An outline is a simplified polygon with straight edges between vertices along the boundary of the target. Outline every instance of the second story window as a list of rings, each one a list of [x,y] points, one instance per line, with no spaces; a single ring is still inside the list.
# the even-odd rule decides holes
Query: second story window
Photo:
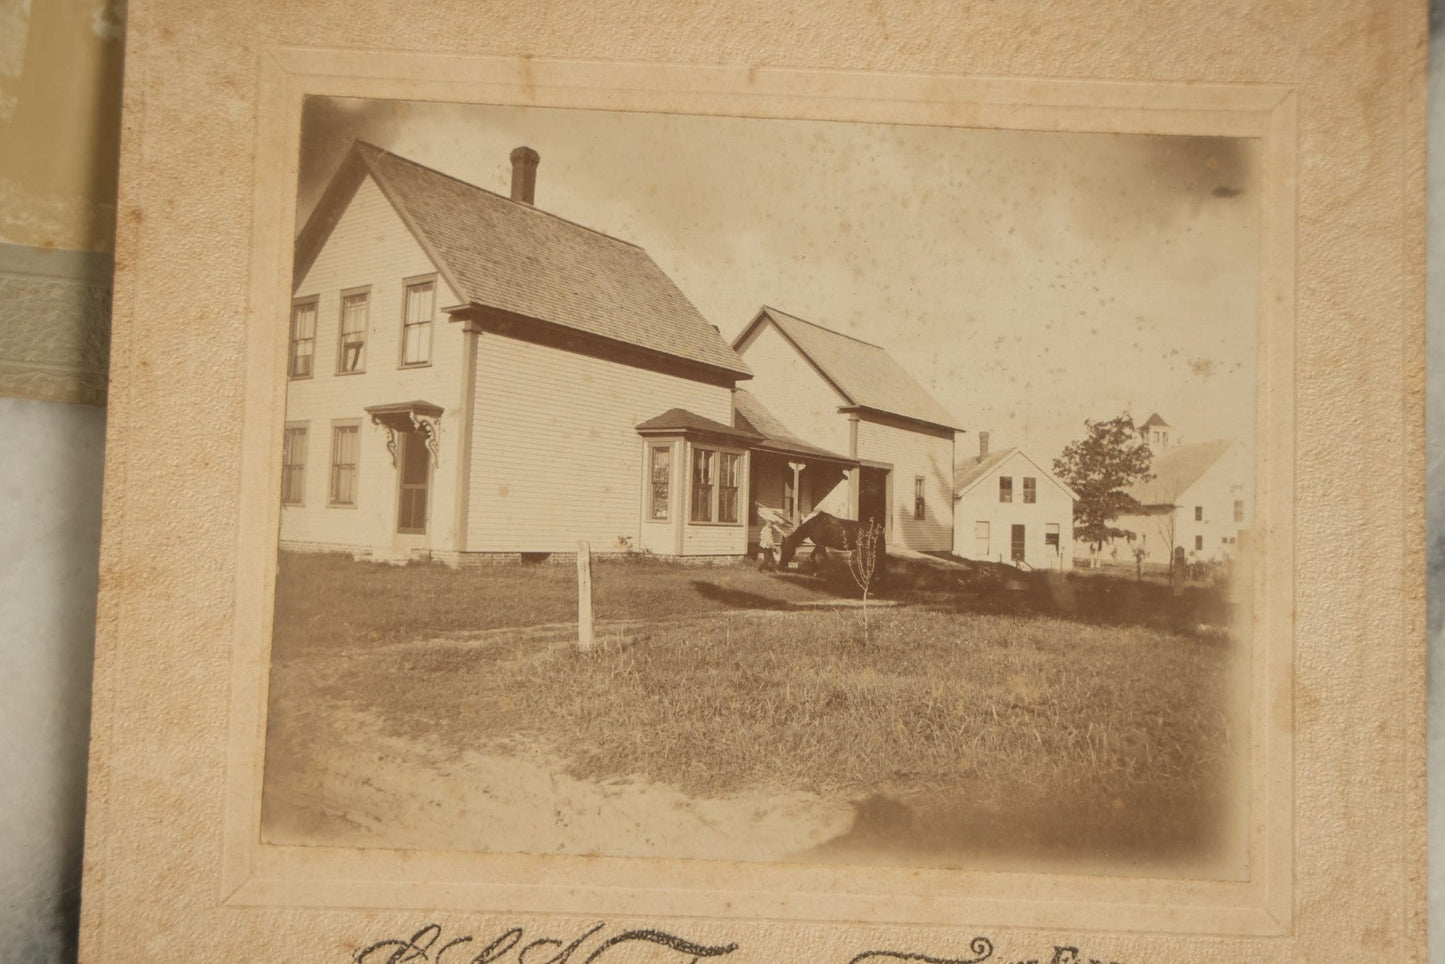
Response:
[[[1239,523],[1244,522],[1244,501],[1237,499],[1233,501],[1233,516],[1234,522]]]
[[[1037,492],[1036,477],[1024,477],[1022,481],[1023,503],[1036,503]]]
[[[312,376],[314,368],[316,321],[318,301],[315,297],[294,304],[292,308],[288,373],[290,378],[308,378]]]
[[[435,284],[433,280],[423,280],[406,284],[402,341],[402,366],[422,366],[430,363]]]
[[[1013,500],[1013,481],[1011,476],[1001,476],[999,479],[999,501],[1002,503],[1011,503]]]
[[[926,520],[925,480],[923,476],[915,476],[914,493],[914,520]]]
[[[1195,521],[1203,521],[1203,506],[1194,506],[1194,517]]]
[[[365,344],[369,318],[369,290],[362,289],[343,293],[342,297],[337,370],[338,374],[363,372],[365,363]]]

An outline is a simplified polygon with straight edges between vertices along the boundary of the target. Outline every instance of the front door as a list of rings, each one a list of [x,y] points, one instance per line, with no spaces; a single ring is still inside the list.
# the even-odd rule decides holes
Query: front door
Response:
[[[424,534],[427,530],[430,465],[430,452],[426,445],[425,436],[419,431],[398,432],[401,451],[399,471],[399,502],[397,528],[398,534]]]
[[[886,527],[889,521],[888,514],[888,470],[865,468],[860,469],[858,520],[865,523],[876,522]]]
[[[1023,561],[1025,557],[1026,538],[1025,537],[1025,526],[1021,524],[1014,524],[1011,528],[1011,558],[1015,561]]]

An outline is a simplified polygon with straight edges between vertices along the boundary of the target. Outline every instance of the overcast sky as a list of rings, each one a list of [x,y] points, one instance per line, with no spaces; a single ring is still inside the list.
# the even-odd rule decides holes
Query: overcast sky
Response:
[[[991,430],[993,447],[1022,445],[1046,461],[1084,431],[1084,418],[1109,418],[1128,408],[1139,422],[1158,410],[1188,442],[1230,436],[1249,442],[1253,426],[1259,247],[1258,144],[1252,140],[986,130],[312,98],[304,112],[299,214],[303,219],[355,137],[483,187],[508,194],[511,149],[524,143],[540,152],[536,206],[643,246],[709,320],[731,339],[764,304],[883,345],[967,428],[959,455],[972,454],[977,430]]]

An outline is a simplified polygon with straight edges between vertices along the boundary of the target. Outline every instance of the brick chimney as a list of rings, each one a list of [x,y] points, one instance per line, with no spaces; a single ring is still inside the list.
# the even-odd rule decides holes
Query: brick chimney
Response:
[[[989,453],[989,443],[990,433],[987,431],[982,431],[978,433],[979,445],[979,453],[978,457],[980,461],[987,457]]]
[[[530,205],[534,204],[536,177],[536,172],[540,159],[539,153],[529,147],[521,146],[513,150],[510,154],[512,166],[511,199]]]

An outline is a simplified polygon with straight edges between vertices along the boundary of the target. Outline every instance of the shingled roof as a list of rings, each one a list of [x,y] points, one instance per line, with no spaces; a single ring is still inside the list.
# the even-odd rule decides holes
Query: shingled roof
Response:
[[[765,305],[733,343],[736,349],[760,323],[771,320],[783,334],[834,387],[850,406],[878,411],[945,428],[959,428],[954,417],[880,346],[843,334]]]
[[[1018,451],[1017,446],[992,452],[987,456],[970,458],[955,467],[954,492],[956,496],[961,495],[1010,456]]]
[[[370,174],[463,303],[531,318],[686,360],[746,378],[752,374],[743,361],[642,248],[441,173],[364,142],[356,142],[297,240],[295,278],[299,283],[364,177]]]
[[[1079,498],[1075,490],[1048,469],[1035,460],[1019,447],[1011,447],[1006,449],[995,451],[986,456],[969,458],[955,467],[954,492],[955,499],[961,497],[1012,456],[1017,455],[1033,466],[1040,476],[1051,482],[1072,499]]]
[[[757,400],[751,392],[743,389],[734,389],[734,422],[740,428],[761,435],[761,440],[753,444],[752,448],[793,456],[820,458],[848,465],[857,465],[858,461],[807,442],[794,434]]]
[[[1138,483],[1128,488],[1126,492],[1144,506],[1172,505],[1214,465],[1218,462],[1235,443],[1233,439],[1219,439],[1173,447],[1155,455],[1150,468],[1154,478],[1146,482]]]

